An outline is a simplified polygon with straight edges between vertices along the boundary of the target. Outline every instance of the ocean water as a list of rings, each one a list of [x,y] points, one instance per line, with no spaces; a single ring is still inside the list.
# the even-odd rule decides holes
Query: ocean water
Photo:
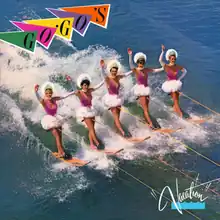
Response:
[[[151,113],[163,127],[185,128],[169,137],[151,132],[134,117],[122,112],[121,119],[125,127],[135,136],[151,135],[150,139],[138,145],[129,144],[115,134],[110,114],[102,109],[101,98],[107,92],[104,86],[94,94],[94,103],[103,114],[96,120],[101,123],[96,125],[98,136],[107,147],[122,147],[126,149],[117,157],[107,157],[102,154],[88,151],[87,129],[73,118],[64,127],[64,140],[66,148],[81,158],[93,161],[86,167],[81,168],[69,167],[51,157],[50,152],[56,150],[54,141],[50,134],[42,130],[39,123],[44,112],[37,102],[33,90],[34,83],[42,84],[50,79],[56,83],[56,94],[62,95],[69,91],[70,87],[64,79],[66,73],[72,77],[75,83],[78,76],[85,72],[91,75],[93,85],[101,81],[99,62],[101,58],[107,59],[116,58],[121,62],[123,71],[128,71],[127,47],[132,48],[134,52],[142,51],[148,55],[148,66],[159,67],[158,59],[161,44],[165,44],[166,48],[175,48],[179,53],[178,62],[188,70],[184,83],[183,93],[192,97],[215,111],[220,112],[218,100],[220,77],[218,73],[219,65],[220,45],[219,20],[220,4],[217,0],[207,1],[151,1],[89,1],[33,1],[11,0],[1,3],[1,31],[16,30],[8,20],[36,19],[53,17],[44,8],[56,8],[66,6],[110,3],[111,7],[108,28],[104,29],[91,24],[85,38],[73,33],[73,45],[57,39],[53,42],[49,51],[38,47],[35,55],[25,57],[17,49],[1,43],[0,63],[1,67],[0,87],[0,144],[1,148],[0,161],[0,210],[1,218],[5,220],[22,220],[55,219],[59,220],[74,219],[84,220],[91,219],[116,220],[187,219],[219,219],[220,189],[218,181],[213,182],[208,190],[199,190],[206,198],[206,210],[197,210],[190,213],[185,212],[181,215],[170,208],[170,204],[162,211],[157,210],[160,193],[165,186],[169,186],[175,195],[175,182],[177,177],[181,193],[197,176],[201,183],[219,178],[220,151],[219,146],[220,123],[219,116],[194,103],[187,98],[181,97],[181,105],[184,111],[196,117],[212,116],[212,120],[199,126],[190,124],[177,118],[170,110],[169,97],[161,91],[161,86],[165,78],[165,73],[150,75],[149,81],[153,91],[150,107]],[[133,78],[129,77],[122,82],[127,101],[126,106],[135,115],[141,115],[133,97],[130,92],[133,85]],[[75,110],[79,104],[75,96],[60,102],[59,113],[66,116],[75,116]],[[152,188],[157,195],[156,200],[152,195]],[[161,201],[163,206],[167,200],[165,198]],[[10,66],[6,65],[10,58]],[[169,193],[165,195],[170,198]]]

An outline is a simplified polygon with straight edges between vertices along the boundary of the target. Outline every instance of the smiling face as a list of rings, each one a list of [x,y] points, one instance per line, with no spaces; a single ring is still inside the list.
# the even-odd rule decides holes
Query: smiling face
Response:
[[[86,92],[88,90],[89,86],[85,83],[83,84],[82,85],[82,89]]]
[[[112,68],[111,68],[110,72],[112,76],[116,76],[118,72],[118,68],[114,67]]]
[[[45,92],[45,96],[47,99],[51,99],[53,94],[53,93],[52,89],[46,89]]]
[[[169,55],[169,60],[170,64],[175,64],[176,60],[176,56],[175,55],[171,55],[170,57]]]
[[[137,65],[139,68],[143,68],[145,64],[145,59],[141,58],[137,60]]]
[[[81,87],[84,92],[87,92],[89,88],[90,84],[90,81],[88,80],[83,80],[81,84]]]

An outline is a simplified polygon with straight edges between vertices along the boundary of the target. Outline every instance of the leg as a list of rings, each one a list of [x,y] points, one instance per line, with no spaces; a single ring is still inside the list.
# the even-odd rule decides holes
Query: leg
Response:
[[[175,112],[181,117],[183,116],[183,114],[180,108],[179,103],[179,92],[172,92],[171,94],[172,100],[173,98],[174,106],[173,107]]]
[[[120,110],[121,112],[120,108],[114,107],[115,108],[111,108],[111,111],[113,115],[114,121],[114,123],[117,129],[121,132],[122,136],[126,135],[125,134],[124,130],[123,130],[119,117],[120,119]]]
[[[58,151],[59,156],[64,156],[65,154],[64,149],[62,145],[61,134],[62,131],[57,128],[53,128],[51,131],[53,135],[55,138]]]
[[[99,145],[99,142],[96,136],[95,130],[94,127],[95,122],[95,118],[85,118],[84,121],[86,124],[89,130],[89,134],[90,146],[94,146],[94,141],[96,145]]]
[[[144,117],[146,121],[150,126],[151,127],[153,127],[153,125],[149,115],[149,96],[145,97],[147,96],[142,96],[140,97],[139,98],[139,102],[142,108],[144,113]]]
[[[98,138],[97,138],[95,130],[95,117],[94,117],[90,119],[91,121],[91,122],[93,129],[92,137],[98,147],[99,143]]]

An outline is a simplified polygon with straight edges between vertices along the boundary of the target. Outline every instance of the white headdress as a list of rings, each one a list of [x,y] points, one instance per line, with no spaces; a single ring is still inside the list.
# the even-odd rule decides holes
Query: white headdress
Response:
[[[121,64],[116,60],[111,60],[107,65],[107,70],[109,74],[110,70],[114,67],[119,69],[118,70],[121,68]]]
[[[169,49],[168,51],[167,49],[166,56],[166,60],[168,61],[170,56],[174,55],[177,59],[178,55],[177,51],[174,49]]]
[[[81,88],[81,84],[83,80],[88,80],[90,83],[90,85],[92,81],[90,76],[87,74],[81,74],[77,79],[77,85],[80,89]]]
[[[135,54],[134,58],[134,62],[137,63],[137,61],[141,58],[142,58],[146,61],[145,62],[147,61],[147,57],[144,53],[140,52],[139,52]]]
[[[46,89],[50,89],[54,92],[55,91],[55,87],[53,83],[49,82],[45,82],[41,87],[43,87],[41,89],[41,93],[44,94]]]

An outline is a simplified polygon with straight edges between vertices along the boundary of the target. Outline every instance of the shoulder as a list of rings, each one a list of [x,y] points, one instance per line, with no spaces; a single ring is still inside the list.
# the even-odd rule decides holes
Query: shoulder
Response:
[[[176,67],[179,71],[180,70],[184,69],[184,67],[180,65],[176,65]]]
[[[117,75],[116,79],[119,80],[123,78],[125,76],[123,75]]]
[[[76,90],[75,95],[80,95],[81,93],[81,91],[80,90]]]
[[[96,90],[94,88],[90,88],[89,87],[88,92],[91,93]]]
[[[136,73],[138,72],[137,68],[133,68],[132,70],[135,74]]]
[[[40,101],[40,102],[44,107],[45,103],[45,100],[42,98]]]

